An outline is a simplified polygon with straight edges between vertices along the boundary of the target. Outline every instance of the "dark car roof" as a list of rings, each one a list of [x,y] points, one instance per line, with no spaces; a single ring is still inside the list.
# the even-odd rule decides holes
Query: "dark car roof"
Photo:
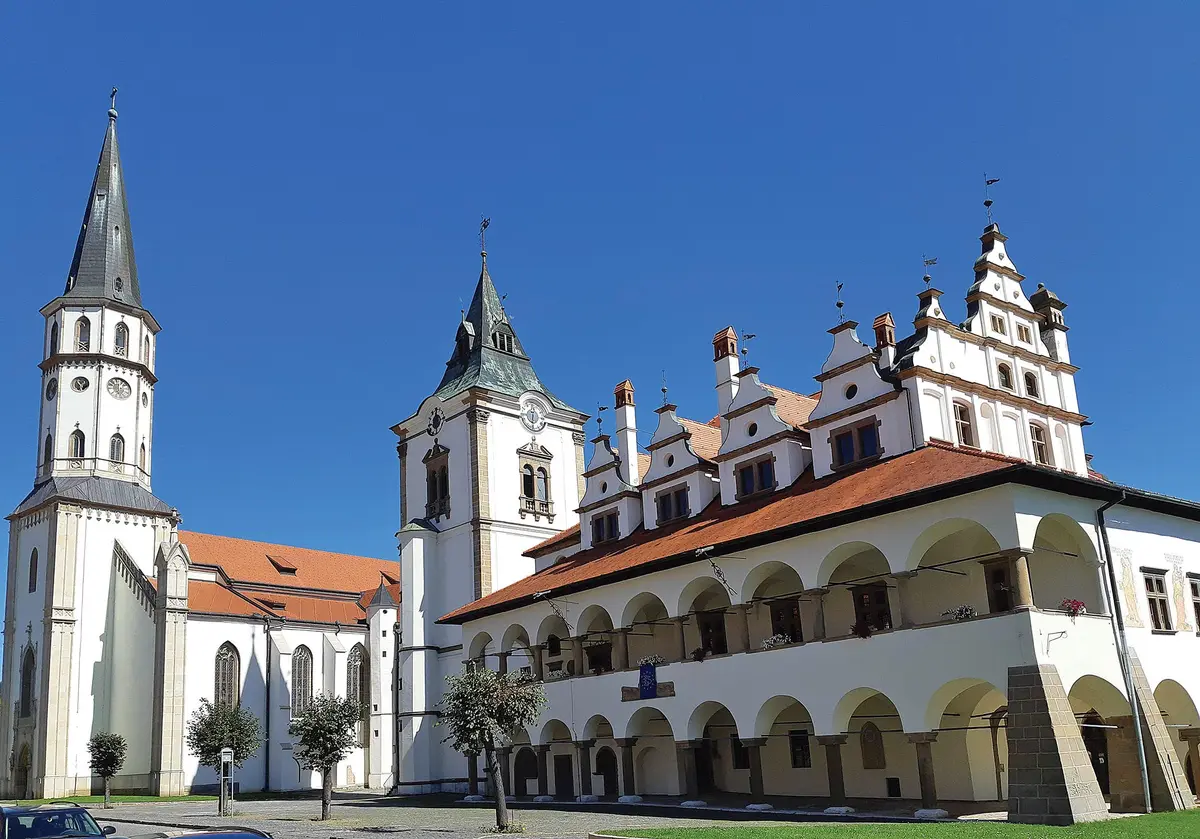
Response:
[[[63,801],[61,802],[50,802],[34,805],[0,805],[0,813],[7,815],[12,814],[30,813],[57,812],[72,810],[87,810],[86,806],[73,802]]]

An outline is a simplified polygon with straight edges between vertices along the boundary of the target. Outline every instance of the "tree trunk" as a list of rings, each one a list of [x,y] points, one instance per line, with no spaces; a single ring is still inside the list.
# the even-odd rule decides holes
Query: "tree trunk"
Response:
[[[489,745],[485,750],[488,774],[492,782],[496,809],[496,823],[498,830],[503,831],[507,830],[509,826],[509,815],[506,800],[506,795],[495,749]]]
[[[330,819],[331,804],[333,787],[333,768],[328,768],[323,771],[322,800],[321,820],[325,821]]]
[[[106,775],[104,778],[104,800],[103,809],[112,809],[111,798],[111,776]]]

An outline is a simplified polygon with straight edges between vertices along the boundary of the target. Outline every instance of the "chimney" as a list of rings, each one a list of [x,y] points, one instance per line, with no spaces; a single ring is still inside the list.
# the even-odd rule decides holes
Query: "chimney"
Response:
[[[736,396],[738,385],[738,376],[740,365],[738,356],[737,337],[732,325],[714,336],[713,342],[716,373],[716,387],[718,394],[718,412],[723,436],[728,431],[728,423],[724,415]]]
[[[636,486],[640,483],[635,406],[634,405],[634,387],[628,379],[618,384],[614,390],[615,404],[615,432],[617,453],[622,463],[624,476],[629,484]]]
[[[875,335],[875,349],[879,356],[879,367],[888,369],[893,364],[895,356],[895,324],[890,312],[885,312],[876,318],[873,323],[873,327]]]

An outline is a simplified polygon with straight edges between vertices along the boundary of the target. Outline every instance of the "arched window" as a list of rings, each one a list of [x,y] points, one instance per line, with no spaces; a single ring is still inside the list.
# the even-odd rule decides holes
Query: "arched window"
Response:
[[[76,324],[75,332],[77,352],[86,352],[90,351],[90,320],[86,317],[81,317]]]
[[[292,718],[298,717],[306,712],[311,705],[313,696],[313,663],[312,654],[307,646],[301,645],[296,648],[292,655],[291,708]]]
[[[240,701],[240,656],[235,646],[229,642],[224,642],[218,650],[215,660],[214,692],[215,704],[227,707],[237,707]]]
[[[38,550],[34,548],[31,554],[29,563],[28,584],[28,592],[31,593],[35,592],[37,587],[39,556]]]
[[[535,498],[535,481],[534,470],[532,466],[527,464],[522,468],[522,495],[527,498]]]
[[[438,491],[437,472],[430,470],[427,475],[427,495],[429,503],[435,503],[438,499]]]
[[[860,734],[860,744],[862,759],[862,765],[864,769],[886,769],[886,756],[882,734],[879,728],[872,722],[868,722],[863,725]]]
[[[1008,365],[1003,363],[998,366],[998,380],[1000,387],[1010,390],[1014,389],[1012,374],[1011,369]]]
[[[139,467],[143,472],[146,470],[147,460],[147,452],[145,444],[140,444],[138,463]]]
[[[548,495],[549,491],[548,482],[548,475],[545,468],[538,468],[536,478],[536,496],[539,501],[549,501]]]
[[[57,322],[53,322],[51,326],[50,337],[49,355],[52,356],[58,353],[59,347],[59,326]]]
[[[125,442],[123,436],[118,433],[113,435],[110,440],[109,460],[115,463],[123,463],[125,459]]]
[[[53,438],[51,434],[47,434],[44,445],[43,458],[43,464],[46,466],[51,466],[53,462],[54,456]]]
[[[446,500],[449,498],[448,479],[448,468],[443,464],[438,473],[438,494],[437,496],[439,500]]]
[[[84,434],[81,430],[77,429],[71,433],[69,440],[69,456],[73,458],[85,458],[86,438]]]
[[[358,725],[358,742],[360,747],[365,747],[367,743],[368,704],[370,697],[369,666],[364,645],[359,643],[352,648],[347,659],[347,672],[346,697],[360,709],[360,717]]]
[[[1024,381],[1027,396],[1035,399],[1040,398],[1040,391],[1036,374],[1032,372],[1026,372],[1024,375]]]
[[[143,341],[142,358],[142,362],[149,365],[150,361],[150,354],[151,346],[150,337],[146,336]]]
[[[21,670],[21,676],[19,710],[19,716],[25,718],[33,715],[34,682],[36,671],[36,662],[33,647],[28,647],[24,655]]]
[[[960,445],[975,447],[977,445],[974,433],[971,408],[967,403],[959,402],[954,402],[953,406],[955,425]]]
[[[129,330],[125,323],[121,322],[116,325],[114,333],[114,346],[115,354],[121,356],[128,356]]]
[[[1036,423],[1030,423],[1029,429],[1032,446],[1032,451],[1035,462],[1041,465],[1051,465],[1050,455],[1046,432],[1044,427]]]

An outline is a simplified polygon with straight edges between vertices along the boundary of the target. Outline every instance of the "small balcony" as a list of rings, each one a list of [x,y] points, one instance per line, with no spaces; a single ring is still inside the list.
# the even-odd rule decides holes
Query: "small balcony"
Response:
[[[521,495],[519,499],[519,505],[518,510],[520,518],[524,519],[531,514],[536,522],[543,517],[552,524],[554,518],[553,502]]]
[[[435,521],[441,517],[449,517],[450,513],[450,501],[448,497],[436,499],[427,502],[425,510],[427,519]]]

